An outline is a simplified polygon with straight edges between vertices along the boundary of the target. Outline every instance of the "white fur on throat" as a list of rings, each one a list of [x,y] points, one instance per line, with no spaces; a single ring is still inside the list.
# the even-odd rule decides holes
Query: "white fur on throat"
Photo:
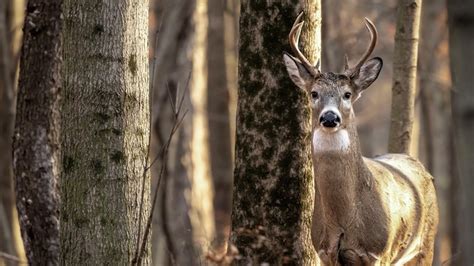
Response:
[[[329,151],[338,151],[345,152],[349,150],[350,144],[350,139],[348,131],[344,129],[341,129],[333,133],[331,132],[326,132],[321,128],[314,131],[313,136],[313,149],[314,153],[319,153]]]

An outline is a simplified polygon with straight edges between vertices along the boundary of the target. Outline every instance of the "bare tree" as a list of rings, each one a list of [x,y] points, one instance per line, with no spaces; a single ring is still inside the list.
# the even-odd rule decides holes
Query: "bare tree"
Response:
[[[459,172],[459,200],[457,204],[459,208],[457,231],[460,250],[460,256],[456,264],[463,265],[472,265],[474,262],[474,256],[471,251],[474,250],[474,212],[471,205],[474,200],[474,196],[472,192],[474,188],[474,179],[471,177],[474,172],[474,138],[473,116],[474,104],[474,76],[472,72],[472,63],[474,59],[474,35],[472,34],[474,29],[474,1],[467,1],[451,0],[447,2],[448,9],[450,42],[450,53],[451,73],[453,84],[452,104],[453,112],[457,164]]]
[[[242,264],[266,262],[272,264],[290,263],[301,264],[314,264],[316,257],[311,242],[310,233],[313,199],[313,186],[311,156],[311,132],[309,97],[301,91],[294,89],[285,71],[282,55],[284,51],[289,51],[288,36],[292,23],[301,9],[305,11],[305,25],[302,35],[303,52],[313,64],[320,55],[321,42],[320,37],[321,7],[319,1],[301,1],[302,5],[292,2],[241,1],[239,56],[239,92],[237,122],[236,157],[234,179],[232,222],[232,240],[243,257]]]
[[[397,23],[395,37],[394,60],[393,64],[394,68],[392,91],[392,103],[391,120],[388,150],[392,153],[410,153],[410,146],[413,136],[413,126],[415,114],[416,73],[417,67],[418,43],[420,17],[422,0],[403,0],[399,1],[397,13]]]
[[[137,0],[108,2],[104,0],[79,2],[71,0],[66,0],[64,4],[63,58],[64,62],[62,74],[63,80],[61,107],[61,218],[61,254],[60,263],[67,265],[95,265],[99,264],[122,265],[130,264],[136,251],[150,208],[149,199],[150,181],[148,173],[143,172],[148,167],[149,129],[150,124],[149,115],[148,32],[148,1]],[[149,245],[142,260],[142,265],[150,264]]]

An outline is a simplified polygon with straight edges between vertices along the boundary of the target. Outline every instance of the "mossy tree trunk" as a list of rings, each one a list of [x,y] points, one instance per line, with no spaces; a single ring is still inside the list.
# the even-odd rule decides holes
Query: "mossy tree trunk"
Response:
[[[63,87],[61,95],[61,157],[62,161],[61,178],[61,234],[61,265],[129,265],[134,257],[139,232],[143,233],[145,219],[149,214],[149,175],[142,179],[144,168],[148,163],[149,121],[148,24],[148,0],[122,0],[113,2],[102,0],[89,0],[83,1],[65,0],[63,8],[64,12]],[[142,188],[142,182],[145,182],[142,218],[140,223],[140,207]],[[142,261],[145,266],[150,263],[148,247]]]
[[[422,4],[422,0],[403,0],[398,2],[397,17],[397,21],[395,37],[394,58],[393,66],[394,70],[393,76],[392,95],[391,123],[390,127],[388,151],[392,153],[403,153],[410,154],[410,145],[414,137],[413,130],[413,126],[415,118],[416,70],[417,72],[418,42],[420,18]]]
[[[474,195],[472,191],[474,188],[474,179],[472,178],[474,171],[474,96],[474,76],[472,72],[472,63],[474,59],[474,1],[469,1],[449,0],[448,4],[451,73],[453,84],[452,102],[456,150],[456,156],[459,175],[459,190],[460,194],[457,202],[459,213],[457,219],[459,223],[456,230],[458,235],[460,258],[456,263],[458,265],[470,265],[474,264],[474,256],[472,252],[474,249],[474,212],[471,204],[474,202]]]
[[[58,166],[59,126],[59,114],[58,110],[59,90],[61,86],[60,70],[61,66],[61,29],[62,25],[61,12],[62,0],[56,0],[47,2],[40,0],[32,0],[28,2],[24,28],[24,40],[20,64],[19,88],[14,139],[14,160],[15,186],[17,197],[17,204],[20,220],[21,230],[27,256],[29,263],[40,265],[59,265],[59,219]]]
[[[311,158],[311,130],[309,98],[302,90],[298,90],[291,82],[285,70],[282,57],[284,51],[290,51],[287,37],[294,20],[303,7],[305,13],[302,40],[303,53],[314,63],[320,54],[320,1],[282,1],[253,1],[247,0],[241,3],[239,62],[239,85],[236,144],[232,222],[232,240],[244,258],[238,263],[262,263],[279,264],[286,263],[308,265],[314,265],[316,258],[310,235],[312,210],[314,194]]]

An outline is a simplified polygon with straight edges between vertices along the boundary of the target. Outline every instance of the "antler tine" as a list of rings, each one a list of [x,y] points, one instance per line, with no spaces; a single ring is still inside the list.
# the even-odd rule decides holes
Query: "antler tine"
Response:
[[[319,70],[316,70],[298,48],[299,39],[304,22],[300,22],[303,14],[303,12],[301,12],[296,19],[293,25],[289,35],[289,42],[293,52],[295,53],[297,57],[301,62],[308,72],[315,78],[319,77],[320,73],[319,74]]]
[[[371,41],[369,47],[354,67],[352,67],[349,71],[350,75],[356,74],[360,69],[360,68],[365,62],[372,53],[376,45],[378,36],[377,31],[375,26],[371,20],[367,18],[365,18],[365,23],[368,30],[371,36]]]

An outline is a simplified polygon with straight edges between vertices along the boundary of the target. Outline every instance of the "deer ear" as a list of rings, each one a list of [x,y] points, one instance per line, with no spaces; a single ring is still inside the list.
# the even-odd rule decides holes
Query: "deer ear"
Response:
[[[284,53],[283,57],[286,68],[291,80],[293,81],[295,85],[304,90],[306,90],[306,84],[307,84],[312,80],[312,76],[311,75],[306,69],[300,61],[292,56],[286,53]]]
[[[370,86],[377,78],[382,68],[383,64],[383,62],[381,58],[377,57],[371,59],[364,63],[360,69],[359,74],[354,77],[353,81],[356,86],[358,91],[360,92],[364,90]]]

